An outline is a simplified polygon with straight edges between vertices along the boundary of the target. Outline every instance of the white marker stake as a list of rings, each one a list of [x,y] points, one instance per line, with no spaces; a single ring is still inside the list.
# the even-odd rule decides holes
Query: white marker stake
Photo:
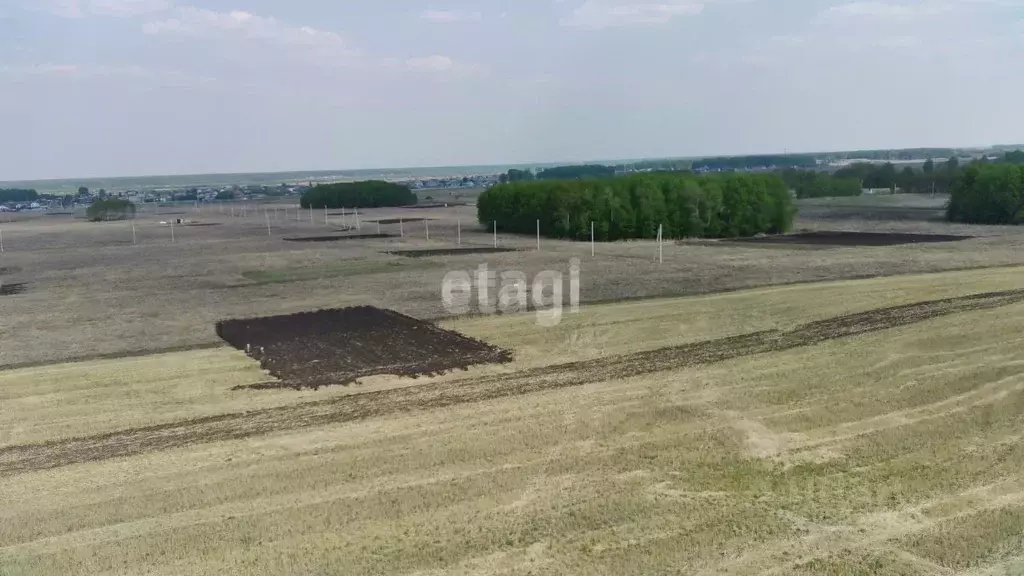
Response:
[[[328,218],[328,210],[325,204],[324,211],[325,221],[325,225],[329,225]]]
[[[497,248],[497,238],[496,231],[497,225],[496,221],[494,221],[493,226],[494,248]]]
[[[269,213],[266,213],[266,219],[268,234],[268,236],[272,236],[271,229],[270,221],[269,217]]]
[[[457,220],[457,245],[461,245],[461,220]]]
[[[4,252],[3,243],[2,233],[2,229],[0,229],[0,253],[2,253]]]
[[[404,239],[404,226],[403,221],[400,217],[399,221],[400,225],[400,237],[403,237]]]
[[[309,209],[310,215],[310,223],[313,224],[314,224],[314,220],[313,211],[312,205],[311,204]]]
[[[135,222],[133,219],[132,223],[133,243],[133,245],[136,245],[136,229]]]
[[[379,235],[381,234],[380,227],[380,222],[378,218],[377,225],[377,234]]]
[[[591,231],[591,239],[592,257],[594,257],[595,253],[595,226],[593,221],[592,220]]]
[[[537,223],[537,249],[539,252],[541,248],[540,245],[540,221],[538,218]]]
[[[426,240],[429,241],[429,220],[425,219],[424,220],[426,232]]]
[[[175,242],[174,229],[174,224],[172,219],[170,222],[170,226],[172,242],[173,243]]]
[[[341,227],[344,228],[346,227],[345,209],[343,206],[341,209]]]

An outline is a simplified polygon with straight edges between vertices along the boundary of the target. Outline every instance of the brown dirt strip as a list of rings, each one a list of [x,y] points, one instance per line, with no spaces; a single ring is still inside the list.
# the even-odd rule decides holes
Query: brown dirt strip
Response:
[[[0,448],[0,477],[98,460],[130,456],[153,451],[184,447],[192,444],[237,439],[277,432],[353,421],[419,410],[429,409],[595,383],[621,378],[708,364],[761,353],[780,351],[911,324],[946,315],[1006,306],[1024,301],[1024,289],[917,303],[847,315],[803,325],[789,331],[773,330],[605,358],[553,365],[509,374],[467,378],[446,383],[387,390],[243,413],[233,413],[80,438]]]

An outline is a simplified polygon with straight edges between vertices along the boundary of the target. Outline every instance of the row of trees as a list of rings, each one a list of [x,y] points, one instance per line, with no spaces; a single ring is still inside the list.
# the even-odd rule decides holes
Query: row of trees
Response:
[[[32,202],[38,200],[39,196],[35,190],[27,189],[0,189],[0,203],[5,202]]]
[[[707,158],[693,161],[692,166],[693,170],[704,170],[717,171],[780,168],[811,168],[817,166],[817,159],[811,155],[794,155],[760,155],[728,157]]]
[[[303,194],[300,201],[303,208],[367,208],[405,206],[417,204],[417,199],[414,193],[406,186],[388,182],[371,180],[359,182],[328,184],[315,186]]]
[[[862,192],[860,181],[856,179],[835,177],[825,173],[813,171],[790,169],[782,170],[780,175],[789,188],[795,191],[797,198],[837,197],[842,196],[859,196]]]
[[[596,239],[603,241],[656,237],[660,225],[664,225],[664,235],[671,238],[692,237],[741,237],[764,233],[782,233],[790,228],[795,210],[787,186],[777,175],[730,174],[701,176],[679,173],[647,173],[608,179],[561,181],[522,181],[497,185],[484,192],[478,199],[478,218],[482,224],[489,226],[496,222],[499,230],[516,233],[533,234],[540,219],[542,235],[555,238],[590,239],[592,221]]]

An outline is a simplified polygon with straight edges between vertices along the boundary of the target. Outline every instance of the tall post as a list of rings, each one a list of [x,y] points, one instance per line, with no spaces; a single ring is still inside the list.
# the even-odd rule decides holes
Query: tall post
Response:
[[[380,221],[378,216],[378,219],[376,223],[377,227],[377,231],[378,237],[381,233],[380,226]]]
[[[170,220],[170,227],[172,243],[176,242],[175,241],[174,228],[174,224],[173,220],[174,219]]]
[[[403,219],[401,218],[399,219],[400,229],[400,237],[403,237],[404,239],[404,228]]]
[[[663,263],[663,225],[659,225],[658,237],[659,259],[659,263]]]
[[[461,220],[457,220],[457,245],[461,245]]]
[[[361,231],[361,223],[359,219],[358,211],[357,207],[353,209],[353,216],[355,224],[355,227],[357,231]]]
[[[310,223],[313,224],[314,224],[314,218],[312,205],[311,204],[309,208],[310,218]]]
[[[539,252],[541,248],[540,245],[540,221],[538,218],[536,227],[537,233],[537,249]]]
[[[328,210],[326,206],[326,204],[324,208],[325,225],[329,225],[328,218]]]
[[[343,206],[341,209],[341,227],[344,228],[346,227],[346,222],[345,215],[346,217],[345,209]]]
[[[425,218],[424,219],[426,234],[426,239],[428,242],[430,238],[429,235],[429,220]]]
[[[592,220],[591,227],[591,239],[592,257],[596,256],[595,255],[595,226],[593,221]]]
[[[268,211],[266,214],[265,212],[268,235],[268,237],[272,235],[269,215]]]
[[[493,238],[494,248],[497,248],[497,236],[496,232],[497,228],[497,223],[498,222],[494,221],[493,226]]]
[[[133,218],[132,224],[133,244],[134,245],[138,244],[137,243],[136,232],[136,228],[134,219]]]
[[[0,229],[0,253],[3,253],[4,251],[2,233],[2,229]]]

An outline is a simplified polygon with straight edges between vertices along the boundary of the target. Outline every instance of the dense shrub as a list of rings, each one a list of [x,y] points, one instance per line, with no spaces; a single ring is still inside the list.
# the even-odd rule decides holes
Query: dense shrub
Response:
[[[94,222],[107,221],[124,220],[135,214],[136,208],[134,204],[127,200],[115,198],[94,201],[89,207],[86,213],[87,219]]]
[[[703,176],[673,173],[652,173],[611,179],[568,181],[535,181],[500,184],[484,192],[478,199],[478,218],[482,224],[489,225],[496,221],[499,230],[534,234],[538,218],[543,236],[589,240],[592,220],[595,227],[595,238],[601,241],[656,237],[659,225],[664,225],[664,237],[738,237],[764,233],[780,233],[789,229],[794,212],[791,197],[785,184],[778,176],[734,174]]]
[[[405,206],[416,204],[417,199],[414,193],[406,186],[382,181],[363,181],[359,182],[318,185],[305,192],[301,198],[301,207],[306,208],[363,208]]]
[[[948,220],[970,223],[997,224],[1016,224],[1021,222],[1024,192],[1024,166],[1009,164],[985,164],[975,163],[964,169],[953,185],[949,204],[947,208]]]

